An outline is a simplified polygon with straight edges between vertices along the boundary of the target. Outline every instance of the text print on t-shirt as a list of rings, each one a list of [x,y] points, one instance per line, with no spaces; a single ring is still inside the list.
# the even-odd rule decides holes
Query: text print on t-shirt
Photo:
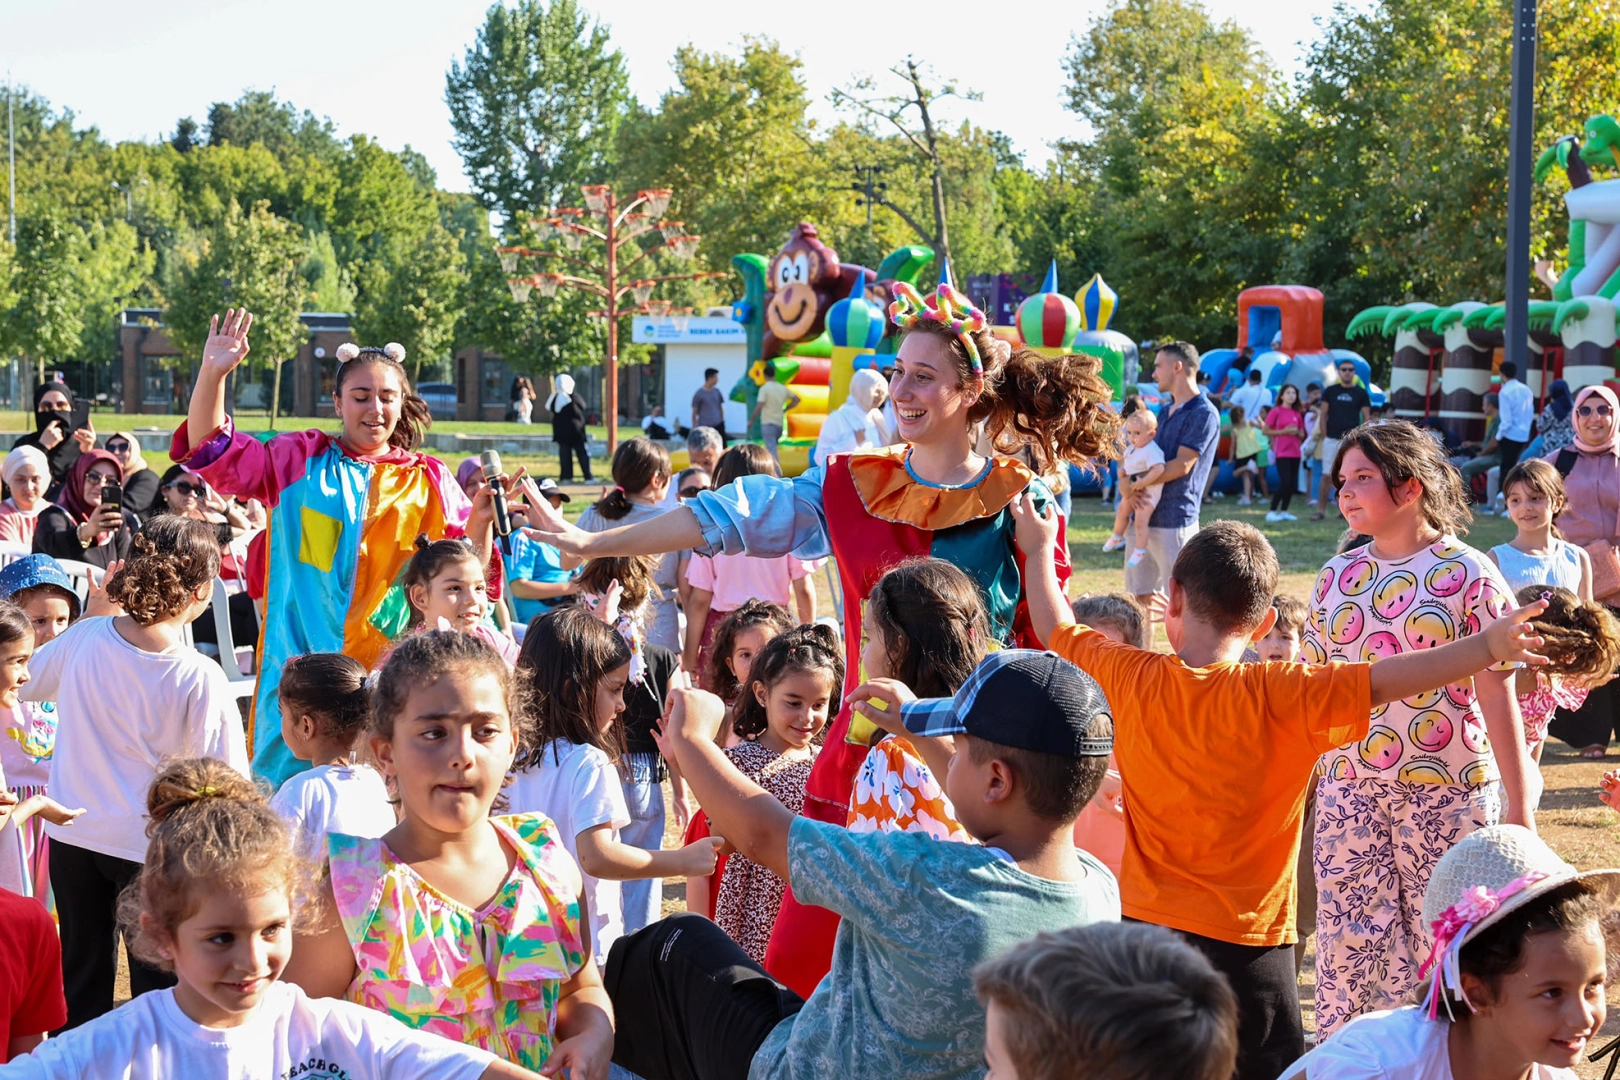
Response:
[[[312,1055],[281,1074],[278,1080],[292,1080],[297,1077],[303,1080],[350,1080],[351,1074],[349,1070],[336,1062]]]
[[[1301,649],[1305,662],[1356,661],[1373,663],[1401,653],[1438,647],[1477,632],[1507,609],[1508,588],[1488,560],[1453,537],[1446,537],[1403,560],[1377,560],[1363,547],[1334,558],[1324,567],[1313,588],[1311,613]],[[1480,785],[1496,778],[1495,764],[1470,680],[1378,706],[1372,711],[1370,732],[1360,744],[1328,753],[1327,774],[1339,779],[1380,778],[1416,783]]]

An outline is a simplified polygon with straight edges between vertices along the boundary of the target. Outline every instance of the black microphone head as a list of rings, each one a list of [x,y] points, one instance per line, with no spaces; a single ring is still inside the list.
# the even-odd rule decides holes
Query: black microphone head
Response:
[[[480,456],[481,467],[484,475],[487,479],[492,479],[502,474],[502,465],[498,451],[491,449],[482,452]]]

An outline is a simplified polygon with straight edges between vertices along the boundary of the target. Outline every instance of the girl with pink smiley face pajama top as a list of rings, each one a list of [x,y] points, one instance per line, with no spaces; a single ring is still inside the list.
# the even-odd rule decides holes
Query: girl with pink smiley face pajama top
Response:
[[[1429,934],[1421,919],[1422,900],[1434,863],[1454,844],[1477,829],[1497,822],[1501,812],[1499,773],[1471,680],[1377,707],[1366,739],[1326,754],[1317,787],[1314,857],[1318,897],[1315,1007],[1318,1041],[1360,1013],[1396,1007],[1418,980],[1418,967],[1429,952]],[[1301,651],[1304,662],[1370,661],[1445,644],[1476,632],[1515,605],[1509,588],[1490,559],[1449,534],[1405,559],[1381,559],[1371,554],[1373,544],[1351,550],[1326,563],[1314,586]]]

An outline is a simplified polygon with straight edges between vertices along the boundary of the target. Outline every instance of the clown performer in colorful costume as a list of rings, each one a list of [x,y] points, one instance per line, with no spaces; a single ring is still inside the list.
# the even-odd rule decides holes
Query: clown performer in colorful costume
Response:
[[[1030,630],[1024,598],[1022,558],[1014,541],[1011,504],[1027,489],[1042,507],[1052,496],[1027,465],[1011,456],[1027,449],[1042,471],[1063,460],[1083,464],[1115,453],[1117,421],[1095,359],[1080,354],[1048,358],[994,339],[983,315],[947,284],[927,301],[901,284],[889,315],[906,334],[898,353],[891,391],[903,445],[838,455],[795,479],[748,476],[657,518],[607,532],[584,534],[539,500],[542,537],[567,554],[585,556],[652,554],[683,548],[759,557],[835,558],[845,597],[867,597],[884,573],[911,557],[938,556],[962,568],[979,585],[999,644],[1040,648]],[[829,966],[837,917],[822,909],[798,905],[789,891],[778,918],[766,967],[801,995],[809,995]],[[847,703],[831,726],[806,788],[804,815],[847,826],[855,777],[869,751],[864,741],[850,742],[851,713]],[[862,612],[857,601],[845,607],[846,694],[861,682]],[[1068,578],[1067,545],[1058,544],[1059,577]],[[976,452],[981,426],[996,456]]]
[[[396,343],[380,349],[341,345],[333,405],[344,426],[339,437],[315,430],[276,435],[265,442],[236,430],[224,407],[224,378],[247,356],[251,313],[233,310],[211,324],[186,423],[175,431],[170,454],[224,494],[259,499],[270,512],[262,559],[250,559],[265,584],[266,607],[259,646],[258,680],[248,732],[255,773],[278,785],[308,765],[292,757],[282,739],[278,691],[283,664],[292,657],[313,652],[342,652],[372,668],[408,622],[409,608],[397,581],[414,550],[415,537],[468,537],[487,566],[491,560],[492,500],[487,484],[470,501],[442,461],[414,450],[431,418],[425,403],[412,391],[402,364],[406,350]]]

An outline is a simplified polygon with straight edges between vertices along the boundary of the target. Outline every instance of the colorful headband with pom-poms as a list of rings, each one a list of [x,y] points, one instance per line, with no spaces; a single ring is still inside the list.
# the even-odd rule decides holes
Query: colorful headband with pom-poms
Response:
[[[920,295],[914,287],[904,282],[896,282],[894,288],[895,298],[889,306],[889,317],[902,331],[908,331],[922,321],[932,322],[947,328],[964,343],[974,374],[983,375],[982,359],[971,335],[985,329],[989,322],[984,314],[949,284],[941,283],[936,289],[931,303]]]
[[[403,364],[407,354],[405,347],[397,342],[391,342],[380,348],[373,348],[364,349],[352,342],[346,342],[337,348],[335,355],[340,364],[354,360],[366,352],[380,354],[397,364]]]

